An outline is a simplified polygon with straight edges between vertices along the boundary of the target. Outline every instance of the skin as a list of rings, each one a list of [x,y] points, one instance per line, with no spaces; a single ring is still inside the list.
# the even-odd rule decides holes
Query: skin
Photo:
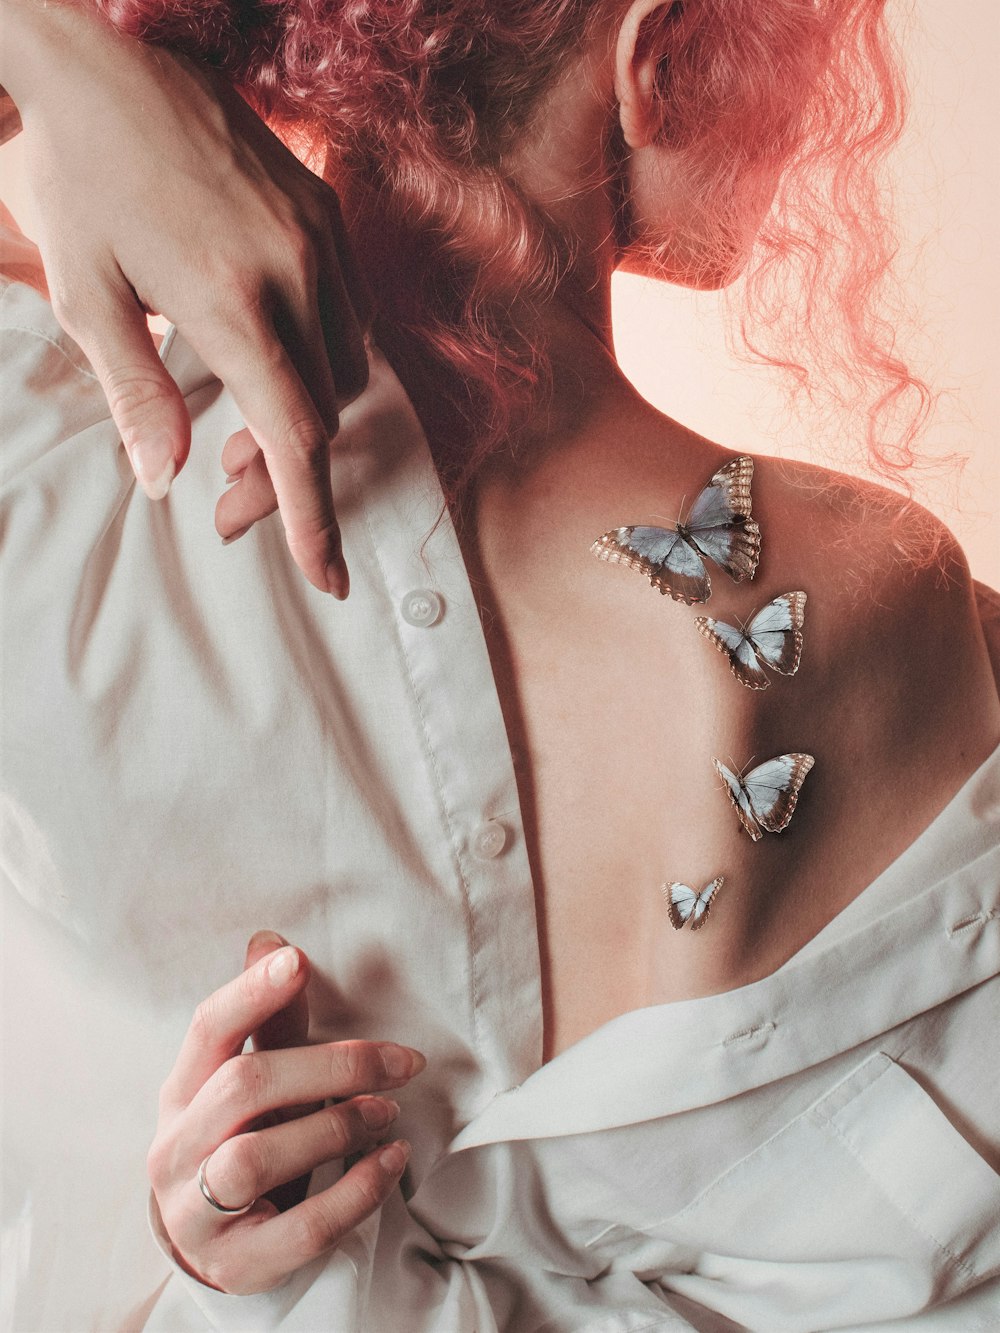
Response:
[[[148,1155],[148,1170],[162,1220],[181,1264],[202,1282],[232,1294],[259,1292],[280,1284],[290,1273],[330,1249],[376,1209],[395,1188],[410,1154],[406,1141],[380,1145],[400,1108],[392,1098],[374,1095],[401,1088],[427,1064],[420,1052],[392,1043],[352,1041],[304,1046],[309,1017],[304,993],[310,971],[305,956],[271,932],[260,932],[250,941],[244,973],[207,998],[197,1009],[174,1067],[161,1089],[157,1130]],[[334,1185],[303,1200],[301,1190],[288,1193],[287,1184],[307,1175],[318,1163],[361,1155]],[[229,1208],[255,1201],[247,1213],[233,1218],[208,1207],[196,1181],[203,1160],[209,1190]],[[242,1053],[249,1038],[254,1037],[254,1051]]]
[[[330,448],[341,408],[362,390],[368,378],[363,338],[369,299],[349,253],[335,193],[301,164],[219,77],[185,59],[120,37],[84,7],[39,4],[32,0],[3,0],[0,80],[19,110],[30,181],[41,203],[39,243],[56,317],[89,356],[139,481],[154,502],[163,497],[188,456],[191,424],[182,397],[158,357],[146,323],[146,311],[168,317],[235,396],[280,508],[290,551],[305,576],[318,588],[344,598],[349,582],[331,497]],[[215,519],[220,536],[228,539],[261,514],[251,495],[234,488],[221,496]],[[116,151],[106,154],[93,126],[116,126]]]
[[[590,241],[590,271],[559,295],[547,316],[555,367],[553,400],[543,426],[516,466],[501,456],[479,476],[461,537],[475,582],[517,768],[533,873],[543,961],[547,1058],[616,1016],[643,1005],[693,998],[751,983],[781,966],[839,912],[925,828],[1000,740],[1000,705],[964,559],[952,536],[926,512],[888,492],[818,468],[757,459],[752,507],[765,537],[755,582],[738,587],[715,571],[710,614],[735,624],[782,591],[807,591],[804,662],[794,681],[778,678],[765,693],[745,691],[693,626],[698,611],[660,596],[634,571],[602,564],[587,554],[592,539],[616,525],[671,522],[734,452],[704,439],[654,410],[633,390],[614,361],[610,324],[610,277],[620,264],[639,267],[648,218],[661,217],[667,233],[683,201],[685,246],[709,215],[712,200],[699,199],[657,139],[650,70],[636,54],[635,32],[650,3],[633,5],[613,44],[599,38],[538,112],[544,130],[526,143],[520,170],[525,189],[550,180],[593,183],[557,193],[560,224]],[[715,755],[735,769],[795,749],[817,756],[790,826],[756,844],[742,831],[710,761]],[[726,878],[708,927],[697,934],[669,930],[658,883],[674,878],[700,888],[721,872]],[[594,163],[594,145],[608,142],[607,107],[613,106],[629,151],[626,167],[636,233],[621,239],[615,224],[616,190]],[[690,252],[678,252],[678,272],[690,269]]]
[[[758,459],[752,502],[765,536],[755,583],[738,588],[716,572],[710,614],[733,621],[794,587],[808,592],[803,665],[794,681],[778,679],[763,694],[744,691],[692,625],[696,611],[659,596],[634,572],[594,561],[587,549],[596,535],[621,524],[671,521],[732,453],[655,411],[634,392],[615,363],[610,328],[610,276],[616,267],[639,268],[647,232],[676,243],[677,276],[691,273],[700,227],[712,210],[656,138],[651,68],[638,52],[636,36],[653,0],[638,0],[557,81],[510,166],[525,189],[575,235],[589,261],[558,294],[545,316],[554,364],[554,396],[517,467],[504,455],[483,471],[460,517],[459,535],[479,604],[515,762],[535,891],[545,1006],[546,1059],[623,1011],[744,986],[778,968],[839,912],[924,829],[1000,739],[1000,705],[961,553],[934,519],[890,494],[819,469]],[[331,1191],[281,1212],[263,1195],[324,1159],[367,1150],[378,1131],[361,1127],[358,1098],[393,1087],[369,1045],[351,1042],[352,1053],[305,1045],[302,999],[308,964],[276,988],[267,982],[257,942],[248,972],[203,1004],[165,1091],[149,1170],[168,1232],[191,1271],[226,1291],[257,1291],[278,1281],[276,1253],[288,1272],[332,1244],[384,1199],[398,1177],[369,1152]],[[740,829],[710,762],[713,754],[736,768],[794,748],[818,756],[789,829],[753,845]],[[241,477],[220,504],[219,532],[228,536],[275,508],[295,528],[280,456],[256,418],[222,452],[227,470]],[[210,265],[239,204],[252,209],[271,197],[266,152],[257,158],[260,174],[242,172],[240,152],[225,200],[202,188]],[[705,930],[671,932],[657,885],[675,877],[699,888],[720,872],[727,877]],[[134,271],[122,262],[132,232],[110,250],[136,292],[146,291],[142,264],[162,265],[165,290],[184,286],[171,240],[181,234],[179,205],[169,205]],[[303,314],[288,354],[316,403],[319,325]],[[209,1152],[209,1184],[227,1202],[259,1201],[243,1219],[213,1214],[196,1191],[197,1166]],[[59,163],[49,255],[58,275],[67,193],[82,186]],[[24,125],[51,156],[67,117],[29,107]],[[235,270],[244,287],[262,284],[266,248],[254,227]],[[151,95],[166,98],[200,76],[164,56]],[[200,290],[230,293],[233,255],[200,276]],[[254,1132],[280,1146],[265,1159],[239,1157]],[[229,364],[209,362],[236,391],[243,346]],[[623,236],[616,203],[625,188],[635,231]],[[290,1109],[296,1118],[245,1133],[261,1116]],[[136,158],[155,150],[157,129],[144,123]],[[617,130],[627,146],[623,163],[612,161],[608,145]],[[99,280],[92,277],[89,308],[108,311]],[[236,1054],[254,1031],[267,1050]],[[720,282],[740,266],[737,252],[717,271]],[[112,244],[81,217],[96,249]],[[310,1108],[329,1097],[339,1099],[333,1115]]]

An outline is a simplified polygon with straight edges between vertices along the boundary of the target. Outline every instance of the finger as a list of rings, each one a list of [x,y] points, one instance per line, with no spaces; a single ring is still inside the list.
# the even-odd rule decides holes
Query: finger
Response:
[[[289,1005],[280,1010],[258,1028],[253,1035],[254,1049],[260,1050],[304,1045],[308,1037],[309,1019],[309,1007],[306,989],[297,992]],[[244,964],[244,971],[261,962],[264,957],[289,943],[276,932],[262,931],[256,933],[249,942]]]
[[[339,1099],[401,1088],[427,1063],[420,1053],[394,1043],[346,1041],[299,1048],[236,1055],[212,1075],[177,1118],[172,1133],[178,1144],[183,1144],[183,1170],[196,1169],[201,1160],[226,1140],[271,1111],[334,1098]]]
[[[248,345],[239,348],[229,341],[222,358],[195,348],[233,393],[247,427],[262,450],[276,494],[290,553],[313,586],[342,598],[347,595],[349,583],[333,506],[329,459],[330,427],[323,421],[289,355],[271,329],[259,324]]]
[[[307,990],[297,992],[290,1004],[264,1023],[251,1037],[254,1050],[273,1049],[303,1045],[308,1040],[309,1012]],[[314,1161],[310,1161],[291,1176],[282,1177],[279,1184],[265,1187],[270,1201],[282,1212],[300,1202],[307,1194]],[[244,965],[245,969],[253,966],[269,953],[287,944],[286,940],[275,932],[262,931],[256,933],[249,942]],[[298,1119],[322,1110],[321,1102],[275,1112],[273,1118],[275,1123]],[[248,1199],[264,1193],[265,1189],[259,1189],[255,1195],[247,1195]]]
[[[284,1213],[264,1221],[255,1221],[244,1227],[234,1228],[230,1247],[229,1271],[216,1272],[216,1284],[235,1295],[276,1286],[290,1273],[326,1253],[386,1202],[396,1187],[409,1156],[409,1146],[403,1139],[372,1151],[347,1171],[338,1182]]]
[[[322,272],[328,272],[334,266],[339,273],[364,342],[364,334],[370,329],[374,308],[374,298],[370,287],[356,259],[336,194],[333,190],[329,188],[329,195],[333,197],[327,212],[332,235],[335,256],[332,266],[326,254],[322,260]],[[335,378],[339,381],[336,363],[334,363]],[[348,384],[350,376],[346,376],[344,382]]]
[[[191,421],[183,397],[157,353],[144,312],[131,288],[121,280],[104,305],[91,304],[83,318],[60,309],[60,318],[86,354],[103,389],[112,416],[138,482],[150,499],[163,499],[188,456],[191,437]]]
[[[228,477],[241,474],[260,452],[257,444],[251,433],[244,428],[229,436],[224,445],[221,457],[222,467]]]
[[[369,1151],[397,1117],[400,1108],[394,1100],[375,1097],[360,1097],[318,1110],[307,1116],[273,1127],[237,1135],[223,1142],[205,1163],[205,1178],[213,1195],[228,1208],[241,1207],[308,1173],[322,1163]]]
[[[274,512],[279,507],[264,455],[258,450],[237,481],[221,495],[216,505],[215,518],[216,529],[224,541],[231,541],[242,535],[256,522]]]
[[[320,305],[320,285],[326,294],[324,301],[325,313],[335,328],[353,319],[339,275],[320,277],[318,271],[310,285],[299,285],[295,291],[275,286],[268,299],[275,331],[304,383],[326,429],[328,444],[339,427],[338,390],[325,341]]]
[[[175,1111],[189,1104],[208,1079],[241,1050],[249,1037],[277,1012],[289,1004],[308,980],[308,961],[300,951],[290,946],[275,952],[209,996],[196,1010],[173,1068],[162,1088],[161,1107]]]
[[[355,304],[355,296],[360,289],[360,272],[355,275],[355,294],[351,293],[345,284],[345,276],[342,271],[344,252],[331,240],[323,240],[319,246],[319,267],[316,311],[325,359],[332,372],[338,411],[360,395],[368,384],[369,368],[363,330]]]

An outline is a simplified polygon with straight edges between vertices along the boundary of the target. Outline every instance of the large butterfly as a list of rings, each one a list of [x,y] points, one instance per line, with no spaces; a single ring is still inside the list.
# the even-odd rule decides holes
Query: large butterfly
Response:
[[[739,627],[704,616],[697,617],[695,622],[703,635],[728,657],[733,675],[747,688],[762,690],[768,688],[769,681],[763,669],[765,664],[777,672],[786,675],[794,675],[798,668],[803,643],[802,626],[807,597],[805,592],[794,591],[775,598]]]
[[[768,760],[744,775],[736,775],[718,760],[713,760],[716,769],[726,784],[727,792],[744,828],[754,841],[760,840],[763,831],[774,833],[781,832],[788,824],[795,809],[802,784],[815,762],[812,755],[790,752]]]
[[[751,484],[754,460],[747,456],[738,456],[718,470],[694,501],[686,520],[670,529],[648,526],[629,526],[610,531],[594,541],[590,549],[598,558],[639,570],[661,593],[688,604],[706,602],[711,594],[711,581],[704,561],[716,562],[737,584],[753,577],[758,563],[761,539],[759,526],[751,518]]]
[[[719,876],[704,888],[700,894],[685,884],[673,882],[662,885],[661,890],[667,902],[668,917],[671,925],[675,930],[679,930],[689,921],[691,930],[697,930],[704,924],[715,895],[724,883],[724,876]]]

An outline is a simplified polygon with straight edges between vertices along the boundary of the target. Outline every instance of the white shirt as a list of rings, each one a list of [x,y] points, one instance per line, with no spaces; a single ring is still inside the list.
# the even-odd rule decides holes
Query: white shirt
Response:
[[[1000,1004],[1000,751],[995,752],[922,836],[811,943],[769,978],[723,995],[644,1009],[618,1018],[542,1067],[539,961],[532,889],[511,756],[474,599],[421,429],[397,379],[376,354],[372,387],[345,415],[332,475],[353,587],[343,606],[308,586],[290,560],[276,516],[227,549],[213,531],[221,442],[243,423],[230,396],[176,335],[160,349],[195,418],[192,454],[168,501],[151,505],[136,488],[96,379],[36,291],[11,284],[0,301],[3,494],[2,867],[5,894],[4,1327],[21,1332],[277,1328],[352,1333],[623,1333],[641,1330],[987,1329],[1000,1325],[1000,1179],[978,1150],[1000,1140],[996,1071]],[[313,1038],[384,1037],[419,1047],[430,1065],[401,1095],[399,1130],[415,1147],[403,1190],[333,1255],[266,1296],[235,1299],[176,1272],[146,1231],[144,1155],[154,1127],[156,1094],[198,1000],[237,972],[249,934],[276,928],[311,957]],[[1000,602],[983,594],[984,616],[1000,629]]]

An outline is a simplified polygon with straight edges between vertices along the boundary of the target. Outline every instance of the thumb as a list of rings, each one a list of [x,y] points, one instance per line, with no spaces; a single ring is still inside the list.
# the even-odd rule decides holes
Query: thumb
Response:
[[[186,460],[190,449],[191,422],[183,397],[159,357],[143,311],[130,287],[110,294],[106,306],[89,310],[86,328],[73,328],[73,335],[88,358],[107,398],[109,408],[140,486],[151,500],[162,499]]]
[[[304,1045],[307,1039],[309,1024],[309,1009],[306,991],[302,989],[285,1009],[279,1011],[263,1024],[253,1036],[253,1047],[258,1050],[269,1050]],[[250,940],[247,947],[244,970],[252,966],[265,956],[289,943],[282,936],[272,931],[259,931]]]

